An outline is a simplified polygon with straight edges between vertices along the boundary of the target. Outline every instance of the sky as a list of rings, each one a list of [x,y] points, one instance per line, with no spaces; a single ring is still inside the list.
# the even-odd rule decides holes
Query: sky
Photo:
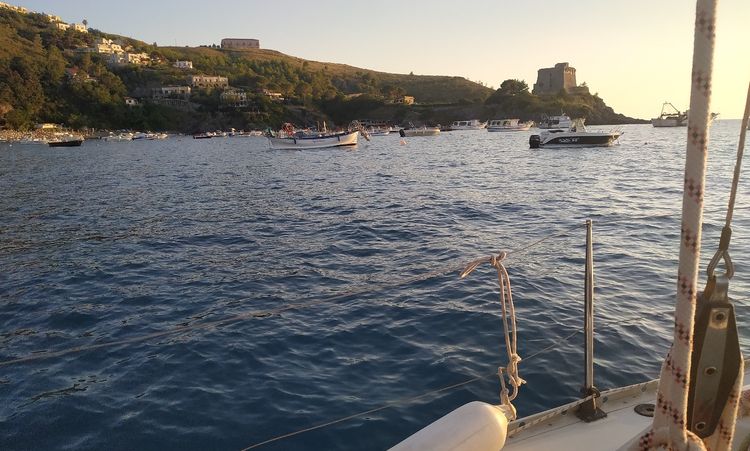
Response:
[[[538,69],[566,61],[576,68],[578,84],[586,82],[592,93],[598,93],[616,112],[645,119],[657,116],[666,100],[685,111],[689,104],[695,2],[691,0],[516,0],[472,1],[468,3],[439,0],[322,1],[180,0],[4,0],[36,11],[56,14],[69,23],[87,20],[89,26],[109,33],[120,34],[163,46],[217,44],[225,37],[260,39],[260,47],[311,60],[340,63],[386,72],[431,75],[456,75],[497,88],[504,79],[518,78],[533,86]],[[718,13],[712,109],[724,118],[741,118],[750,79],[750,0],[720,0]]]

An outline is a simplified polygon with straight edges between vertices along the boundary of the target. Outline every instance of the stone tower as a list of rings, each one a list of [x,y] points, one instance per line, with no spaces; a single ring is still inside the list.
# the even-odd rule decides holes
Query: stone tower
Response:
[[[538,76],[537,81],[533,87],[532,93],[537,95],[552,94],[557,94],[562,88],[567,92],[575,91],[577,86],[576,79],[576,69],[569,66],[569,63],[568,62],[558,63],[552,68],[543,68],[538,70]]]

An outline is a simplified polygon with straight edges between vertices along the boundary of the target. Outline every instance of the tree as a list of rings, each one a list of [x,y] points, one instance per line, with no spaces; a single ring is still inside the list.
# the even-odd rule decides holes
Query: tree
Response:
[[[526,82],[522,80],[514,79],[507,79],[501,83],[501,85],[498,91],[499,95],[505,95],[512,96],[524,93],[528,93],[529,88]]]

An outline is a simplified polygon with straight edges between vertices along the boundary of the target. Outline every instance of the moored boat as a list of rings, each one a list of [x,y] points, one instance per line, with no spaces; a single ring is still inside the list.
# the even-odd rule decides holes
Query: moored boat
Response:
[[[518,119],[502,119],[498,120],[492,120],[488,122],[487,129],[488,132],[522,131],[526,131],[530,129],[533,124],[532,122],[522,122]]]
[[[450,125],[449,130],[453,131],[464,130],[480,130],[485,128],[487,124],[476,119],[468,120],[455,121]]]
[[[382,129],[384,128],[377,128],[371,127],[366,130],[367,134],[370,136],[384,136],[389,135],[391,131],[390,128]]]
[[[81,146],[84,140],[82,136],[67,135],[63,136],[57,137],[47,143],[49,147],[76,147]]]
[[[336,133],[305,134],[301,133],[286,137],[280,137],[268,136],[269,148],[277,150],[304,149],[313,149],[356,145],[358,141],[359,130]]]
[[[687,126],[688,118],[688,111],[681,112],[669,102],[664,102],[659,117],[655,118],[652,118],[651,122],[654,127],[676,127]]]
[[[543,115],[542,120],[538,123],[537,127],[540,129],[562,129],[569,128],[574,124],[570,117],[564,114],[560,115],[554,116]]]
[[[104,141],[108,141],[108,142],[112,141],[116,142],[127,141],[131,141],[133,138],[133,133],[129,132],[122,132],[124,133],[115,134],[111,134],[102,138]]]
[[[441,131],[439,127],[430,127],[425,126],[421,127],[407,128],[399,130],[400,137],[434,136],[439,135]]]
[[[529,139],[530,148],[551,147],[588,147],[611,146],[615,143],[622,133],[617,130],[608,132],[598,131],[588,131],[585,126],[583,119],[576,119],[573,124],[569,129],[559,129],[543,130],[539,135],[532,135]]]

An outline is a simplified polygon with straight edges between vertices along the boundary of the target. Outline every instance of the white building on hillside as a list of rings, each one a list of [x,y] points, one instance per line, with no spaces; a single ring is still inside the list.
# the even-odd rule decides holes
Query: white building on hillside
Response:
[[[163,86],[161,87],[152,89],[152,98],[162,98],[166,97],[177,98],[182,98],[186,99],[190,97],[191,93],[191,86]]]
[[[128,64],[139,65],[149,65],[151,61],[150,56],[145,53],[129,53],[111,53],[107,61],[109,65],[124,65]]]
[[[82,24],[74,23],[75,24],[71,24],[72,28],[76,31],[84,33],[88,33],[88,30],[86,26]]]
[[[4,2],[0,2],[0,8],[2,8],[12,10],[23,14],[27,14],[29,11],[28,9],[23,7],[12,5],[9,4]]]
[[[183,69],[193,69],[193,65],[192,61],[182,61],[178,60],[173,63],[173,67]]]
[[[56,28],[62,31],[65,31],[71,26],[63,22],[58,22],[54,24]]]
[[[113,42],[112,40],[104,38],[99,38],[94,42],[94,47],[89,50],[94,53],[107,54],[120,53],[124,53],[124,51],[120,45]]]
[[[198,76],[194,75],[189,77],[189,81],[192,87],[201,87],[205,88],[210,87],[217,87],[222,88],[228,86],[228,78],[221,76]]]

